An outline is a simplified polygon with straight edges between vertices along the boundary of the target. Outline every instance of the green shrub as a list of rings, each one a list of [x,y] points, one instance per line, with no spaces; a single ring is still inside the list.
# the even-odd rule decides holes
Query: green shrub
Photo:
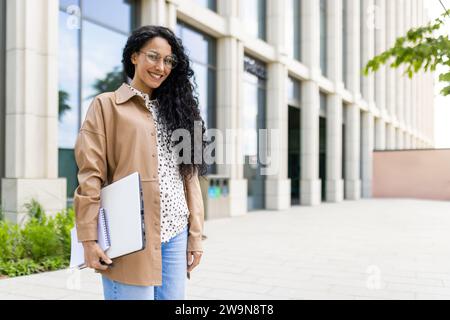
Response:
[[[32,219],[36,219],[41,222],[42,220],[46,218],[45,212],[42,206],[39,202],[34,199],[33,199],[29,202],[31,203],[27,203],[24,205],[27,210],[28,217]]]
[[[62,246],[57,235],[54,219],[44,219],[40,221],[34,218],[27,223],[22,231],[22,236],[23,246],[26,256],[38,261],[46,257],[53,256],[63,256]]]
[[[75,222],[75,216],[73,208],[69,208],[62,212],[58,213],[55,217],[55,222],[56,232],[58,236],[60,242],[62,246],[63,256],[65,259],[70,260],[71,240],[71,230],[74,226]]]
[[[41,206],[37,201],[32,200],[26,207],[28,212],[29,219],[20,229],[19,225],[4,221],[0,221],[0,275],[5,275],[10,277],[26,275],[46,271],[57,270],[68,266],[70,258],[70,231],[73,227],[75,222],[75,216],[72,208],[66,209],[52,217],[47,216]]]
[[[24,250],[21,242],[22,238],[21,230],[17,224],[13,224],[9,222],[4,221],[0,221],[0,260],[11,260],[20,259],[24,257]]]

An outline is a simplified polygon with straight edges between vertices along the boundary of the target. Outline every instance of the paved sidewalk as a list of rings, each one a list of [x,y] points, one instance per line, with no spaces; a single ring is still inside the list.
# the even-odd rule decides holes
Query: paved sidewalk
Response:
[[[450,299],[450,203],[442,202],[411,200],[378,200],[372,199],[334,204],[325,204],[315,207],[294,207],[283,212],[264,211],[252,212],[245,216],[204,222],[207,238],[204,242],[205,251],[201,264],[192,273],[188,282],[187,299]],[[102,289],[99,275],[88,269],[78,273],[61,271],[4,280],[0,280],[0,299],[102,299]]]

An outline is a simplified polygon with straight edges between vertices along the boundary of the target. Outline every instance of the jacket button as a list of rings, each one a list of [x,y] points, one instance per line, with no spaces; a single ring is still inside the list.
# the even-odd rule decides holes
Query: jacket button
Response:
[[[155,175],[153,175],[153,178],[156,179],[158,177]]]
[[[155,157],[156,155],[157,154],[152,154],[152,157]]]
[[[155,132],[151,132],[151,135],[154,136],[155,136]]]
[[[156,199],[154,202],[154,204],[158,204],[159,203]]]

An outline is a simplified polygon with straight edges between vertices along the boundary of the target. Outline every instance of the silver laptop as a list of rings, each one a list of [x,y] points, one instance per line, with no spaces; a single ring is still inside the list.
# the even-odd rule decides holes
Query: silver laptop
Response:
[[[105,211],[107,230],[105,230],[109,236],[110,248],[105,251],[108,257],[112,259],[126,255],[145,249],[146,240],[145,237],[144,208],[142,188],[139,172],[135,172],[101,189],[101,206]]]

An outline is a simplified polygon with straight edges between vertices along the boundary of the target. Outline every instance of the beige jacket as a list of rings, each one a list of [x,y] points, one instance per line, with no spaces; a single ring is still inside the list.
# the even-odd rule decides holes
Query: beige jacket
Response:
[[[143,100],[136,96],[124,83],[117,91],[101,94],[95,97],[88,110],[75,144],[75,157],[79,169],[78,176],[79,185],[74,194],[74,207],[79,241],[97,240],[97,225],[101,188],[136,171],[140,173],[142,183],[144,202],[144,214],[146,237],[146,248],[142,251],[115,259],[114,266],[106,271],[97,271],[113,280],[132,285],[150,286],[162,284],[162,269],[160,227],[160,202],[156,130],[151,113],[145,106]],[[204,220],[204,206],[198,177],[196,173],[191,179],[184,179],[185,196],[189,210],[187,251],[202,251],[202,235]]]

